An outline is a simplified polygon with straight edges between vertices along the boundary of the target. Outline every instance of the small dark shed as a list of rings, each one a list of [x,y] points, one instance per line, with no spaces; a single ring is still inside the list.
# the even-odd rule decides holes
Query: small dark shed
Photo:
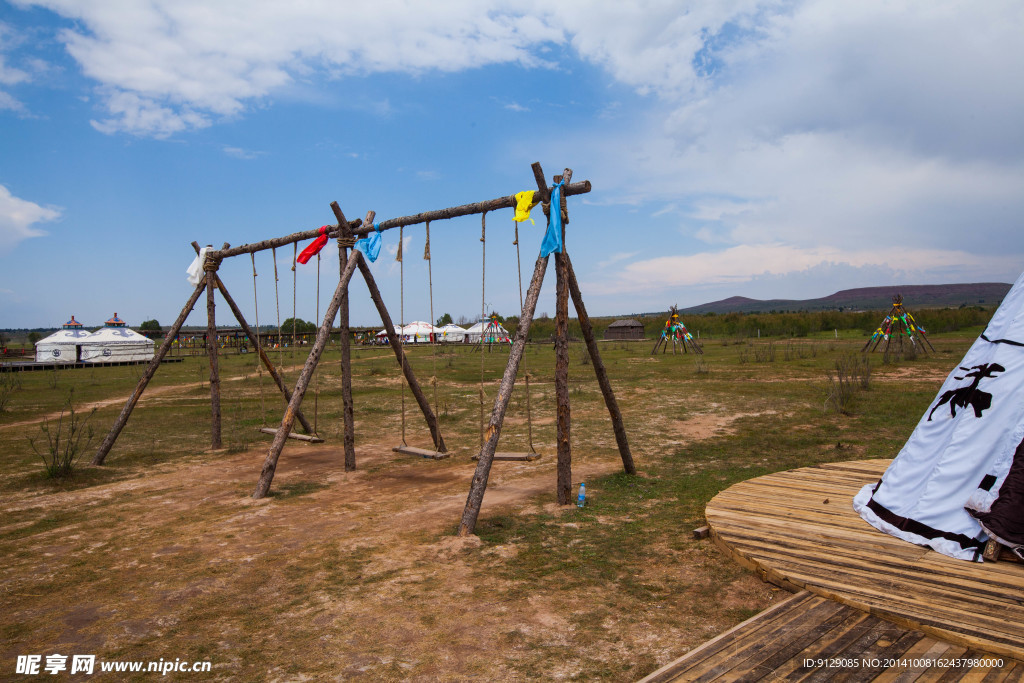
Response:
[[[645,337],[643,324],[637,320],[633,319],[623,319],[611,323],[605,331],[604,335],[604,339],[609,340],[623,340],[644,339]]]

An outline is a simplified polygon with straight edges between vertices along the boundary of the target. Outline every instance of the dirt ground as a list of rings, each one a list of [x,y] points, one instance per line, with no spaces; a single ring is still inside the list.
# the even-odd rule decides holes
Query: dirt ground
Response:
[[[369,680],[505,680],[600,678],[628,680],[638,666],[649,671],[732,625],[718,610],[714,615],[669,614],[688,598],[682,594],[634,604],[631,612],[622,614],[620,596],[596,587],[584,595],[567,594],[549,581],[515,573],[516,545],[485,545],[476,536],[462,539],[452,536],[464,506],[474,468],[467,458],[437,462],[398,456],[384,443],[359,443],[357,472],[345,473],[339,446],[288,445],[273,485],[279,495],[256,502],[250,496],[267,450],[264,446],[242,453],[195,456],[128,480],[69,491],[18,493],[4,501],[4,534],[25,533],[25,543],[0,568],[0,590],[8,635],[18,636],[19,645],[1,647],[4,663],[30,651],[89,654],[122,659],[208,659],[214,662],[214,678],[250,680],[312,680],[362,678]],[[552,502],[555,480],[553,457],[531,463],[495,462],[484,503],[485,513],[547,511],[571,523],[574,507],[560,508]],[[723,560],[709,542],[692,542],[676,564],[653,566],[640,579],[653,584],[683,587],[708,585]],[[724,593],[712,597],[721,605],[752,613],[769,603],[775,590],[738,570]],[[612,472],[622,467],[614,456],[585,458],[574,466],[574,481]],[[679,431],[690,440],[728,428],[729,418],[719,415],[691,420]],[[599,618],[602,637],[579,637],[580,624]],[[54,530],[41,529],[37,513],[44,508]]]

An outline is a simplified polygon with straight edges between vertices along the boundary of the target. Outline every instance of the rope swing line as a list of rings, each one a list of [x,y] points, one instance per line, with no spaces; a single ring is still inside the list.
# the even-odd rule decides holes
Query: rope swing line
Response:
[[[279,289],[278,285],[279,279],[278,269],[276,259],[276,246],[272,251],[274,269],[275,285],[275,298],[276,320],[277,327],[276,331],[277,341],[277,345],[279,352],[279,375],[284,379],[283,348],[281,334],[279,304]]]
[[[297,251],[297,242],[293,244],[293,261],[291,267],[293,275],[293,313],[292,317],[293,327],[293,331],[291,348],[292,350],[290,354],[293,358],[296,344],[296,329],[297,321],[296,317],[297,309],[297,276],[296,265],[298,252]]]
[[[486,303],[485,305],[486,261],[486,210],[481,215],[481,236],[480,241],[482,244],[482,265],[480,333],[481,357],[480,385],[479,390],[479,414],[480,436],[480,446],[482,451],[484,445],[484,435],[485,431],[484,416],[485,393],[484,386],[484,356],[482,349]]]
[[[267,426],[264,396],[263,377],[263,366],[259,354],[259,350],[257,347],[256,352],[256,364],[258,373],[261,415],[263,425]],[[252,263],[255,317],[256,331],[256,339],[258,345],[260,338],[260,326],[258,312],[258,298],[256,281],[257,273],[255,266],[255,255],[254,252],[250,254]]]
[[[430,323],[433,327],[434,316],[432,286],[432,260],[430,250],[430,223],[428,220],[425,225],[426,235],[426,239],[424,253],[424,258],[428,264],[428,276],[430,311]],[[428,338],[433,335],[433,367],[431,381],[433,386],[434,408],[434,414],[438,416],[437,372],[437,341],[436,336],[431,332]],[[437,435],[434,439],[434,448],[436,452],[439,448],[440,428],[438,425]]]
[[[316,373],[316,386],[314,396],[314,410],[313,433],[318,435],[318,401],[320,390],[320,372]],[[319,252],[317,252],[317,273],[316,302],[316,314],[315,321],[320,321],[320,275],[321,257]]]
[[[522,364],[525,382],[528,437],[528,443],[529,453],[533,454],[536,453],[532,440],[532,413],[530,403],[530,376],[527,367],[525,354],[524,353]],[[515,245],[517,258],[517,271],[519,288],[520,308],[520,322],[522,319],[522,311],[524,307],[524,302],[522,290],[522,279],[518,227],[519,222],[513,219],[515,234],[513,245]]]
[[[401,226],[399,236],[399,244],[396,259],[400,264],[400,327],[398,332],[399,342],[401,348],[402,362],[403,366],[405,361],[404,340],[404,265],[402,249],[404,242],[404,226]],[[401,374],[401,447],[407,447],[406,436],[405,395],[405,381],[404,371]]]

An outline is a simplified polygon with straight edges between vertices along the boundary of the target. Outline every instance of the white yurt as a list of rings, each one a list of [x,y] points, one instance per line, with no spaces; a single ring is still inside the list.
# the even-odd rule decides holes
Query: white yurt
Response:
[[[95,363],[138,361],[148,361],[154,357],[154,341],[128,328],[115,312],[113,317],[106,322],[103,328],[95,331],[82,342],[81,351],[81,361]]]
[[[403,339],[404,343],[429,343],[433,340],[433,336],[440,330],[426,321],[415,321],[406,325],[401,329],[400,333]]]
[[[480,342],[482,337],[484,343],[511,343],[511,338],[507,330],[496,320],[491,319],[479,322],[466,330],[466,341],[470,343],[476,343]]]
[[[1024,274],[1009,291],[982,334],[948,377],[900,453],[877,483],[864,486],[854,499],[854,508],[871,525],[897,537],[960,559],[981,561],[985,542],[992,537],[1024,558]]]
[[[36,362],[59,363],[73,363],[80,360],[80,346],[89,335],[88,331],[84,330],[82,325],[72,316],[70,320],[63,324],[62,328],[36,343],[35,349],[36,353]]]
[[[450,323],[436,329],[436,339],[441,342],[454,343],[460,343],[465,340],[466,330],[460,326]]]

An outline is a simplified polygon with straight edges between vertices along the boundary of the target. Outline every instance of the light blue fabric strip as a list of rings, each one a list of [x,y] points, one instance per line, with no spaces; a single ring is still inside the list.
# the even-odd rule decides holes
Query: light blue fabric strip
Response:
[[[374,224],[374,232],[370,237],[358,240],[355,245],[355,248],[359,249],[367,258],[371,262],[375,262],[378,258],[381,246],[381,238],[379,224]]]
[[[560,182],[552,189],[549,213],[549,225],[542,242],[540,256],[545,258],[553,252],[562,253],[562,221],[560,203],[561,189],[564,182]]]

